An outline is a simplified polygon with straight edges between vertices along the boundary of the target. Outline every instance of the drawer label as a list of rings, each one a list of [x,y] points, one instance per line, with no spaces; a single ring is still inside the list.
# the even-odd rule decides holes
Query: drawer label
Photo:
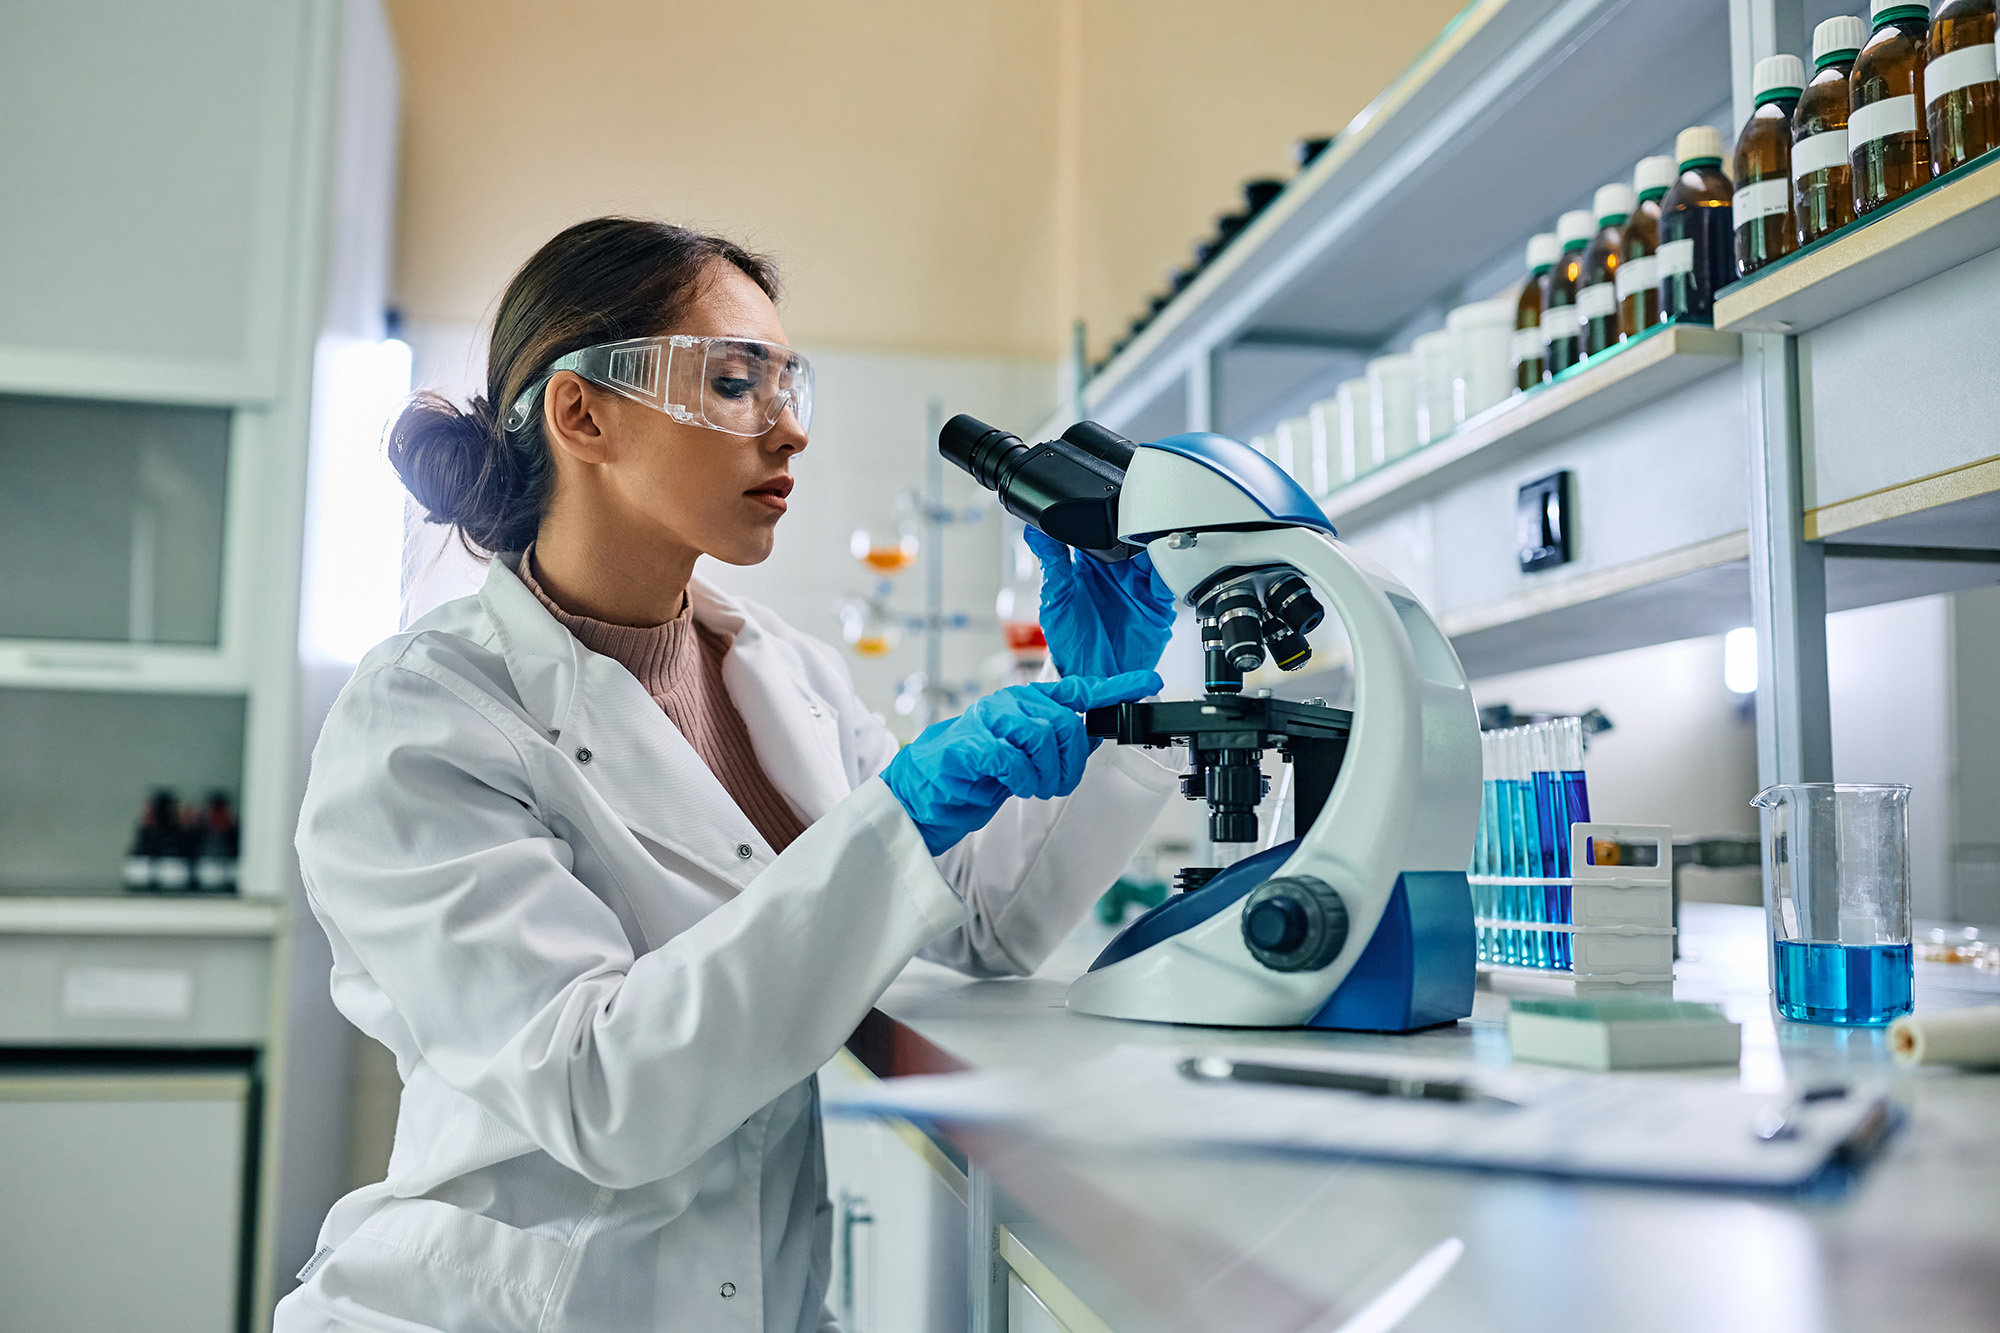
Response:
[[[174,1020],[188,1018],[192,1013],[193,975],[182,969],[106,967],[69,968],[63,973],[62,1012],[68,1017],[118,1019]]]

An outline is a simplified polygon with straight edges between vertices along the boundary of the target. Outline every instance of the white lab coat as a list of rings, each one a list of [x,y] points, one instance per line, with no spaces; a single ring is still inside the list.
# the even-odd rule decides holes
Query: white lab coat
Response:
[[[333,709],[315,752],[297,842],[310,902],[333,946],[332,998],[349,1020],[393,1051],[404,1088],[387,1181],[352,1192],[329,1212],[309,1279],[278,1307],[277,1329],[823,1330],[830,1227],[814,1074],[917,952],[980,976],[1029,973],[1112,880],[1171,794],[1173,771],[1140,752],[1103,745],[1068,799],[1010,802],[988,828],[936,860],[877,773],[897,748],[882,722],[860,703],[838,654],[759,607],[694,584],[694,616],[735,636],[722,675],[770,781],[812,827],[776,856],[644,688],[617,662],[584,649],[530,594],[507,561],[496,560],[480,594],[448,604],[368,655]]]

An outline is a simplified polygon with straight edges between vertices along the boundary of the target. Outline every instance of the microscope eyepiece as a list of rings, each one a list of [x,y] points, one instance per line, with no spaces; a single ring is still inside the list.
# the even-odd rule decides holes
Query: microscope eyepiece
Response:
[[[961,413],[944,424],[937,443],[941,455],[970,474],[982,486],[997,493],[1005,510],[1057,540],[1111,562],[1127,560],[1140,549],[1119,541],[1117,506],[1126,468],[1136,446],[1093,422],[1076,423],[1059,439],[1030,446],[1011,433]]]

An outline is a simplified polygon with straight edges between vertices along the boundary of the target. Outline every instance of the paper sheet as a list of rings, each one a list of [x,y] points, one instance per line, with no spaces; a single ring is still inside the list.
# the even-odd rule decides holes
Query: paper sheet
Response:
[[[1856,1086],[1847,1097],[1792,1106],[1789,1134],[1767,1142],[1753,1132],[1760,1112],[1787,1105],[1789,1098],[1748,1095],[1732,1080],[1565,1073],[1517,1068],[1478,1069],[1433,1059],[1287,1054],[1278,1062],[1365,1073],[1469,1080],[1483,1091],[1522,1105],[1434,1102],[1326,1090],[1191,1081],[1178,1072],[1178,1062],[1192,1053],[1271,1062],[1272,1052],[1125,1047],[1081,1065],[1035,1070],[998,1070],[896,1079],[829,1098],[828,1111],[838,1114],[884,1114],[945,1123],[1007,1123],[1079,1146],[1200,1145],[1305,1152],[1578,1176],[1721,1185],[1788,1186],[1809,1180],[1845,1141],[1880,1121],[1883,1101],[1873,1090]]]

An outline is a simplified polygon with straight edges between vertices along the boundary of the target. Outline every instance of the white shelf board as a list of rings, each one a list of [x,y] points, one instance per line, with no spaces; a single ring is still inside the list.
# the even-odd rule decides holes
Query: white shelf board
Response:
[[[2000,454],[1972,464],[1810,510],[1804,517],[1808,539],[1875,545],[2000,550]]]
[[[0,688],[107,691],[129,693],[246,694],[251,690],[251,672],[239,661],[218,649],[72,641],[0,639]]]
[[[1801,334],[2000,247],[2000,149],[1973,165],[1941,178],[1749,278],[1721,290],[1713,311],[1718,328],[1739,332]]]
[[[1500,467],[1545,445],[1633,411],[1692,382],[1740,364],[1740,338],[1702,326],[1667,325],[1582,367],[1563,378],[1515,397],[1466,422],[1445,437],[1373,471],[1328,496],[1321,505],[1334,523],[1361,524],[1439,493],[1467,476]]]
[[[1489,606],[1443,613],[1438,619],[1469,677],[1475,679],[1718,633],[1752,624],[1747,532],[1741,531],[1607,568],[1571,574],[1553,570],[1533,589]],[[1841,545],[1828,550],[1827,609],[1838,611],[2000,583],[2000,562],[1929,559],[1900,548],[1885,548],[1878,557],[1857,546]],[[1339,695],[1348,663],[1344,651],[1318,654],[1311,669],[1289,677],[1267,669],[1246,680],[1246,687],[1269,688],[1286,698]]]
[[[1678,0],[1672,5],[1626,0],[1477,0],[1085,388],[1090,416],[1119,429],[1211,350],[1253,331],[1371,347],[1439,300],[1441,290],[1546,227],[1556,210],[1631,170],[1631,163],[1729,97],[1729,6],[1720,0]],[[1670,67],[1676,78],[1634,80],[1632,69]],[[1599,109],[1579,119],[1579,105]]]
[[[0,895],[0,935],[264,937],[278,935],[285,923],[285,907],[280,901],[225,898],[172,897],[160,895],[48,896]]]

